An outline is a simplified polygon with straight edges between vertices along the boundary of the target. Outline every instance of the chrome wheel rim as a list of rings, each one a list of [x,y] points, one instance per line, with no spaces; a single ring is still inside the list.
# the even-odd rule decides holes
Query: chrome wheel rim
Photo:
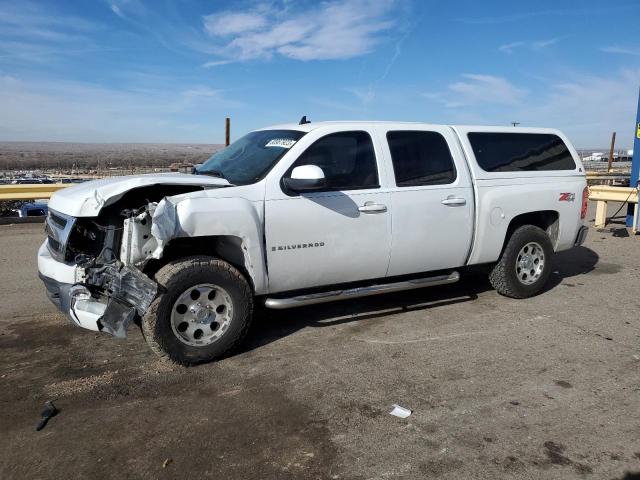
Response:
[[[515,268],[517,277],[520,282],[525,285],[530,285],[536,282],[540,277],[544,269],[545,261],[545,256],[542,247],[536,242],[529,242],[521,249],[517,256]]]
[[[174,303],[171,313],[171,327],[176,337],[182,342],[191,346],[205,346],[213,343],[223,336],[230,324],[233,317],[233,305],[229,293],[219,286],[211,284],[199,284],[185,290]]]

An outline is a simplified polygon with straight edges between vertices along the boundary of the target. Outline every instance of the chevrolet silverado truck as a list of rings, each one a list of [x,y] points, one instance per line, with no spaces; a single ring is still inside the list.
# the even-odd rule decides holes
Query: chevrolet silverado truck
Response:
[[[463,266],[488,265],[490,283],[502,295],[522,299],[540,293],[551,272],[554,253],[582,244],[588,230],[583,224],[587,206],[586,174],[574,147],[560,131],[549,129],[378,122],[300,122],[253,131],[217,153],[190,174],[157,174],[109,178],[81,184],[58,191],[50,200],[46,226],[47,238],[38,251],[39,274],[53,303],[77,326],[123,337],[132,322],[139,325],[148,344],[158,354],[185,366],[221,358],[239,345],[249,328],[255,304],[280,309],[456,282]]]

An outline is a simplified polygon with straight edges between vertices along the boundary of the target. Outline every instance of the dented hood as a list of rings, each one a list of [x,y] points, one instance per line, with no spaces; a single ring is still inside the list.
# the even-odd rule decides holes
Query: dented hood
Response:
[[[49,206],[52,210],[76,217],[88,217],[97,216],[103,207],[113,203],[123,196],[126,192],[137,188],[154,185],[193,185],[211,188],[231,185],[227,180],[210,176],[175,173],[161,173],[107,178],[83,183],[65,188],[54,193],[49,202]]]

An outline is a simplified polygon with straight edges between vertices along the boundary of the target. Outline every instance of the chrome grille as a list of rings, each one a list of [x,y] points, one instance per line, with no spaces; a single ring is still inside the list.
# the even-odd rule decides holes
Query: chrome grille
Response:
[[[47,219],[45,228],[48,238],[48,248],[52,256],[57,260],[63,262],[65,261],[65,252],[69,236],[73,227],[75,222],[75,218],[50,210]]]

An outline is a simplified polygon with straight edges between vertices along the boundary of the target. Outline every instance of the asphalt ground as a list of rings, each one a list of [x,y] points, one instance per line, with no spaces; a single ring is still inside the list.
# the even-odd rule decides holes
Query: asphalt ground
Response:
[[[136,327],[124,341],[71,326],[47,300],[36,270],[35,253],[44,236],[41,225],[0,226],[0,479],[120,478],[331,479],[503,479],[640,478],[640,236],[632,238],[617,220],[602,233],[591,228],[585,246],[556,255],[554,272],[544,294],[523,301],[498,296],[480,273],[466,273],[457,285],[283,311],[260,313],[241,352],[219,362],[186,369],[161,362],[150,352]],[[42,431],[34,431],[45,401],[52,399],[60,411]],[[406,420],[389,415],[393,403],[413,411]]]

